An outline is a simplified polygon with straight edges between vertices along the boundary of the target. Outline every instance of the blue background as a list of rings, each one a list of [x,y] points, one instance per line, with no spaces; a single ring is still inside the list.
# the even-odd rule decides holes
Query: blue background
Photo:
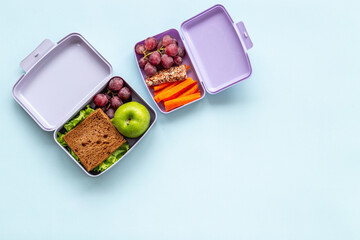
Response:
[[[360,239],[360,138],[360,75],[359,71],[360,35],[359,3],[355,0],[333,1],[322,0],[224,1],[220,2],[185,0],[175,2],[154,0],[145,2],[127,1],[14,1],[2,1],[0,11],[0,77],[1,126],[0,223],[0,239],[238,239],[242,240],[317,239]],[[255,45],[249,52],[253,73],[250,78],[216,95],[207,94],[203,100],[169,115],[160,114],[154,127],[138,146],[114,168],[99,178],[89,178],[52,140],[52,132],[44,132],[11,97],[11,88],[22,73],[18,63],[45,38],[57,41],[72,32],[79,32],[112,64],[115,74],[122,76],[149,102],[155,107],[142,82],[133,55],[133,46],[137,41],[171,28],[178,28],[182,22],[217,3],[221,3],[226,7],[235,22],[243,20]],[[49,88],[57,99],[61,94]]]

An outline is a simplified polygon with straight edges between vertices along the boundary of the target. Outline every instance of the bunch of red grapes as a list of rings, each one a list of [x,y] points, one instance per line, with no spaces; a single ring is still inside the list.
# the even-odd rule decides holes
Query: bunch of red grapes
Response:
[[[163,38],[158,41],[153,37],[150,37],[145,40],[144,44],[140,44],[136,45],[135,49],[136,53],[143,56],[138,62],[140,67],[144,70],[146,75],[150,77],[156,74],[158,70],[164,69],[168,69],[174,65],[181,65],[185,54],[185,50],[183,47],[179,46],[177,40],[169,35],[165,35]]]
[[[109,82],[107,88],[105,88],[102,92],[95,95],[92,102],[90,103],[90,107],[94,109],[99,108],[101,108],[107,115],[110,119],[114,117],[115,111],[125,102],[129,100],[131,96],[131,92],[129,88],[124,86],[124,80],[120,77],[113,77]]]

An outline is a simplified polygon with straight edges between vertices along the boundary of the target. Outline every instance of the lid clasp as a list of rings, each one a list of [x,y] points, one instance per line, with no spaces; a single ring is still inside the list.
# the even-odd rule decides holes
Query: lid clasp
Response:
[[[20,63],[21,68],[26,72],[33,66],[47,53],[56,45],[50,40],[49,39],[45,39],[38,47],[25,58],[24,58]]]
[[[247,49],[249,49],[253,47],[253,44],[247,31],[243,22],[240,22],[236,23],[236,26],[239,32],[240,36],[241,39]]]

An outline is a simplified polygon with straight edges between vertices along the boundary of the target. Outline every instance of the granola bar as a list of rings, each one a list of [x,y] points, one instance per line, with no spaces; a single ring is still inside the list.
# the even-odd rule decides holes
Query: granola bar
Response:
[[[151,77],[146,78],[146,82],[147,86],[153,86],[158,85],[162,83],[180,81],[180,80],[184,80],[187,78],[186,67],[185,65],[181,65],[179,66],[171,67],[171,68],[159,71],[157,74]]]

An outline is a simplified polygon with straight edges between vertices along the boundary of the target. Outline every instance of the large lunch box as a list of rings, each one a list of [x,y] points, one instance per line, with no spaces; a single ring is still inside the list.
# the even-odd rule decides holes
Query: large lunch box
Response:
[[[169,35],[177,39],[178,45],[185,48],[186,54],[183,59],[183,63],[190,66],[190,70],[188,72],[188,76],[197,81],[201,96],[197,101],[201,99],[205,96],[205,90],[211,94],[215,94],[249,77],[252,72],[250,61],[247,52],[248,49],[252,48],[253,44],[245,27],[243,22],[234,23],[224,6],[220,5],[216,5],[187,20],[180,25],[181,37],[177,29],[171,29],[154,36],[159,41],[163,36]],[[151,96],[154,97],[153,89],[146,86],[146,74],[138,65],[143,81]],[[162,113],[169,113],[182,107],[166,112],[163,104],[154,102]],[[144,40],[135,44],[134,49],[135,57],[138,62],[141,56],[135,53],[135,45],[145,42]]]
[[[114,164],[103,172],[99,173],[87,172],[83,167],[64,147],[60,145],[56,138],[59,131],[63,131],[63,125],[79,113],[79,111],[91,102],[94,95],[104,89],[111,78],[113,72],[112,67],[79,33],[72,33],[61,40],[56,44],[46,38],[32,53],[23,60],[20,64],[25,73],[20,78],[13,87],[12,92],[14,98],[44,131],[54,131],[54,140],[84,172],[90,176],[95,177],[100,175],[106,172],[130,152],[152,127],[156,120],[156,112],[129,84],[125,78],[125,84],[131,91],[131,100],[143,104],[148,110],[150,114],[150,125],[146,132],[141,136],[133,139],[127,137],[126,139],[130,147],[129,151]]]

